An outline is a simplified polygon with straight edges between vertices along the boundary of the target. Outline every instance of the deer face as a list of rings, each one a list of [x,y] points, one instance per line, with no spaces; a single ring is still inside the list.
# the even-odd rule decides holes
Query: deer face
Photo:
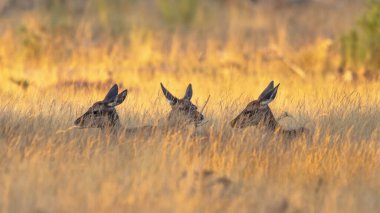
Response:
[[[115,84],[110,90],[106,96],[103,101],[99,101],[95,103],[81,116],[75,120],[74,124],[82,128],[111,128],[115,126],[120,124],[119,121],[119,117],[116,111],[115,107],[120,104],[124,101],[127,95],[127,90],[125,90],[118,95],[118,86]]]
[[[161,82],[161,87],[164,94],[172,109],[169,115],[168,119],[170,122],[174,122],[177,124],[189,124],[193,123],[196,125],[200,124],[204,119],[204,116],[197,110],[197,106],[194,105],[191,101],[192,95],[193,93],[191,84],[189,84],[185,93],[184,98],[180,99],[174,96],[164,87],[162,83]]]
[[[275,88],[272,80],[262,93],[257,100],[250,102],[244,110],[234,119],[230,123],[232,127],[237,128],[245,128],[249,126],[254,126],[263,123],[266,125],[273,125],[273,115],[268,105],[271,102],[275,99],[279,85],[279,83]]]

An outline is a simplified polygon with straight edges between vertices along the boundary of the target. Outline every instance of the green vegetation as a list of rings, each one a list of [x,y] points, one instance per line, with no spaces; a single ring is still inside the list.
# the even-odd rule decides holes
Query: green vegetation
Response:
[[[380,0],[369,0],[368,9],[362,16],[355,27],[349,32],[343,36],[341,41],[342,45],[342,51],[343,59],[346,64],[346,68],[356,69],[360,69],[362,68],[374,70],[380,70],[380,59],[378,55],[380,51]]]
[[[195,19],[197,13],[199,2],[199,0],[156,0],[157,5],[161,15],[166,23],[173,26],[188,26],[192,24]]]

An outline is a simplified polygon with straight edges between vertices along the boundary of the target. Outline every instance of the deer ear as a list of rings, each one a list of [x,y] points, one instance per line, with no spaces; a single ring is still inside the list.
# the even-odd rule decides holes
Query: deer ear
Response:
[[[268,85],[263,91],[260,95],[258,99],[260,100],[261,99],[269,92],[274,88],[274,83],[272,80]]]
[[[127,96],[128,91],[126,90],[125,90],[122,92],[118,95],[117,95],[115,99],[110,102],[109,102],[105,104],[109,107],[114,107],[121,104],[122,103],[123,103]]]
[[[184,96],[183,99],[191,100],[193,94],[192,85],[193,84],[189,84],[187,88]]]
[[[260,104],[263,105],[267,105],[274,100],[277,94],[277,91],[280,84],[279,83],[276,87],[269,91],[260,99],[259,100]]]
[[[122,103],[123,103],[127,96],[128,92],[129,91],[125,90],[119,94],[116,99],[116,105],[118,105]]]
[[[174,96],[164,87],[162,83],[160,83],[162,91],[170,105],[173,105],[177,103],[178,101],[178,99]]]
[[[105,97],[103,101],[104,102],[110,102],[115,100],[115,99],[118,95],[118,88],[117,84],[114,84],[109,91]]]

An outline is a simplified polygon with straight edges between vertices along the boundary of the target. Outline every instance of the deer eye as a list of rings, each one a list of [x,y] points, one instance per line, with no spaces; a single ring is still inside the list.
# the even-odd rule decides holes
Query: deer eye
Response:
[[[248,110],[243,113],[247,115],[248,114],[255,114],[259,111],[256,109],[252,110]]]
[[[192,109],[192,107],[190,106],[184,106],[180,108],[180,110],[185,111],[191,111]]]

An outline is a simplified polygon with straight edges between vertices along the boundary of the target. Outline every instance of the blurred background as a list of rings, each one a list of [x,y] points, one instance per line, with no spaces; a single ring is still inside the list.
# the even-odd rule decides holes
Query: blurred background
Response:
[[[303,79],[319,79],[343,80],[349,82],[378,80],[379,76],[380,58],[376,56],[380,49],[380,0],[139,0],[0,0],[0,70],[2,77],[2,89],[12,89],[17,85],[23,89],[30,87],[45,87],[55,85],[80,87],[101,85],[105,82],[129,78],[129,85],[152,78],[156,73],[213,75],[223,73],[265,74]]]

